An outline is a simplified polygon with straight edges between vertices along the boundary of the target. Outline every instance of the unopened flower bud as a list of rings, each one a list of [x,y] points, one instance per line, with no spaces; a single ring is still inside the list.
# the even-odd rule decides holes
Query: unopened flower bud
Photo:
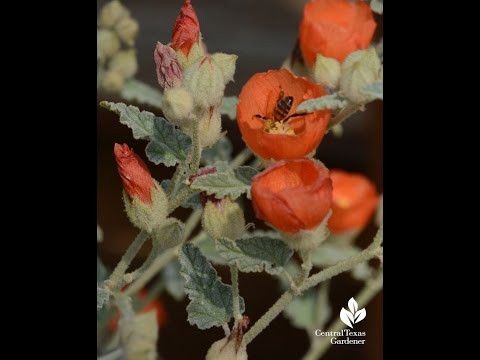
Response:
[[[119,0],[113,0],[105,5],[100,12],[100,26],[107,28],[113,28],[116,23],[120,20],[126,17],[129,17],[129,13],[128,9],[121,4]]]
[[[170,121],[175,124],[181,127],[188,126],[189,115],[193,108],[193,99],[191,95],[188,91],[181,87],[176,87],[174,88],[166,89],[163,96],[161,105],[164,116]]]
[[[249,319],[247,316],[243,316],[243,318],[236,323],[230,335],[220,340],[213,343],[208,351],[205,360],[247,360],[248,356],[245,343],[243,341],[243,335],[249,324]]]
[[[105,91],[112,92],[116,92],[120,91],[123,86],[124,81],[124,77],[121,73],[121,72],[116,69],[110,69],[103,74],[101,80],[101,86]]]
[[[137,21],[130,17],[124,17],[117,22],[115,26],[115,30],[122,41],[129,46],[133,46],[135,44],[135,40],[138,34],[139,30],[139,26]]]
[[[371,100],[370,96],[363,93],[362,90],[369,84],[380,78],[381,63],[374,48],[370,48],[367,50],[361,50],[353,52],[348,56],[342,65],[342,76],[340,80],[340,90],[353,102],[359,104],[365,103]]]
[[[125,208],[131,222],[137,227],[150,233],[152,229],[156,227],[165,220],[167,215],[168,199],[161,187],[151,176],[149,171],[142,159],[136,154],[125,144],[115,144],[114,151],[118,166],[118,170],[123,182],[124,188],[124,200]]]
[[[183,76],[182,70],[178,61],[176,52],[170,46],[164,45],[158,41],[154,53],[154,60],[156,65],[156,69],[157,77],[159,83],[162,88],[167,89],[178,86],[181,83]]]
[[[120,42],[117,36],[113,31],[104,29],[99,29],[101,30],[97,30],[97,58],[102,62],[114,55],[120,48]]]
[[[195,11],[189,0],[185,0],[180,12],[175,21],[173,30],[171,46],[175,50],[180,49],[187,57],[194,43],[198,43],[200,36],[199,22]]]
[[[183,85],[193,95],[194,101],[198,106],[205,109],[213,106],[215,107],[220,105],[222,100],[225,87],[224,77],[219,65],[208,56],[205,56],[197,60],[197,61],[185,70]]]
[[[138,69],[136,54],[134,49],[127,50],[123,50],[118,52],[112,59],[109,65],[109,68],[117,71],[123,75],[124,79],[130,78],[134,76]]]
[[[233,54],[215,53],[211,57],[218,65],[222,72],[224,79],[225,84],[233,80],[234,72],[235,74],[236,63],[238,56]]]
[[[221,122],[221,115],[217,109],[212,108],[206,112],[204,116],[200,119],[199,130],[199,134],[200,144],[202,148],[209,147],[213,145],[218,141],[221,136],[221,129],[222,131]]]
[[[319,84],[333,89],[338,87],[339,82],[341,73],[341,66],[339,62],[334,58],[329,58],[318,54],[314,66],[313,71],[313,75],[315,82]]]
[[[235,240],[241,237],[245,230],[245,220],[243,212],[239,205],[228,197],[221,199],[211,198],[207,200],[202,216],[202,226],[210,237],[215,240],[224,237]]]
[[[196,43],[194,43],[191,48],[190,51],[187,56],[180,50],[176,50],[177,58],[180,65],[183,70],[185,70],[198,60],[200,58],[206,55],[207,52],[205,50],[200,44]]]
[[[157,358],[156,349],[156,345],[158,337],[158,326],[155,313],[151,311],[149,312],[140,314],[128,319],[122,320],[120,322],[120,335],[124,350],[124,360],[154,360]]]

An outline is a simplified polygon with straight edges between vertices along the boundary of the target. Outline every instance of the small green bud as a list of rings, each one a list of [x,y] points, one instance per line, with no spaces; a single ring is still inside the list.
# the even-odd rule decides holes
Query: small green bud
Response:
[[[130,17],[124,17],[118,21],[115,25],[115,30],[122,41],[129,46],[133,46],[135,44],[135,40],[138,34],[139,30],[139,26],[137,21]]]
[[[101,87],[105,90],[109,92],[116,92],[120,91],[123,86],[124,80],[124,76],[116,69],[111,69],[103,73],[101,80]]]
[[[213,109],[212,111],[207,111],[204,116],[200,119],[199,128],[199,134],[200,144],[202,148],[209,147],[213,145],[220,139],[221,135],[222,126],[221,121],[221,115],[217,109]]]
[[[102,62],[111,57],[116,53],[117,53],[120,48],[120,42],[118,38],[114,32],[109,30],[103,29],[99,29],[101,30],[97,30],[97,58]]]
[[[159,226],[153,229],[152,234],[153,243],[157,242],[161,249],[164,250],[179,245],[183,241],[185,225],[182,222],[175,218],[168,218]]]
[[[126,79],[133,77],[138,70],[138,66],[137,62],[136,53],[134,49],[127,50],[123,50],[118,52],[112,59],[109,65],[109,69],[115,70],[122,74],[125,80]]]
[[[313,75],[314,81],[323,86],[333,89],[337,88],[338,86],[341,74],[341,66],[337,59],[325,57],[318,53],[313,69]]]
[[[181,127],[187,126],[189,121],[189,115],[193,108],[193,99],[191,94],[186,90],[182,87],[172,87],[174,88],[165,89],[161,107],[166,118],[173,123]]]
[[[213,343],[207,353],[205,360],[248,360],[248,355],[246,349],[246,345],[242,342],[237,350],[237,342],[235,337],[230,338],[226,337]]]
[[[236,63],[238,56],[233,54],[215,53],[211,57],[218,65],[222,72],[224,79],[225,84],[233,80],[234,75],[236,67]]]
[[[185,55],[181,49],[176,50],[177,58],[180,65],[184,71],[202,57],[205,56],[205,52],[202,46],[198,43],[194,43],[189,52],[188,57]]]
[[[311,230],[301,230],[298,232],[293,234],[287,233],[282,233],[283,239],[292,249],[300,251],[312,251],[315,249],[328,238],[330,233],[327,224],[330,217],[332,213],[332,210],[329,211],[321,223],[315,228]]]
[[[128,9],[121,4],[119,0],[115,0],[108,3],[101,9],[100,14],[100,26],[107,28],[113,28],[116,23],[120,20],[130,15]]]
[[[340,91],[353,102],[359,104],[366,103],[372,99],[367,95],[363,94],[361,90],[367,85],[373,82],[379,78],[381,67],[381,63],[374,48],[368,48],[370,49],[356,51],[350,54],[345,60],[342,65],[342,75],[340,81]]]
[[[221,104],[225,87],[224,77],[219,66],[210,56],[205,56],[199,59],[185,70],[183,83],[181,84],[192,94],[195,104],[204,109],[211,107],[217,107]]]
[[[245,220],[243,212],[239,205],[228,197],[220,200],[216,199],[211,199],[207,200],[202,216],[202,226],[210,237],[215,240],[224,237],[235,240],[241,237],[245,230]]]
[[[154,360],[157,358],[156,349],[156,345],[158,337],[158,326],[154,310],[146,313],[136,315],[132,318],[122,319],[120,322],[120,334],[121,340],[125,353],[123,358],[126,360]]]
[[[168,199],[165,193],[159,184],[153,179],[154,185],[151,191],[152,203],[150,204],[143,202],[136,197],[134,197],[131,201],[124,189],[123,193],[123,198],[126,212],[131,222],[140,229],[152,234],[152,230],[162,225],[167,217]]]

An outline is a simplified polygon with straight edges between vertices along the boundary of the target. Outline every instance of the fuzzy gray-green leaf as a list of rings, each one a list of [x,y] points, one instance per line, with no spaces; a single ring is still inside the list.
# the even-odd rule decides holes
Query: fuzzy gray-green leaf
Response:
[[[238,102],[238,97],[234,96],[226,96],[228,97],[224,97],[221,105],[219,110],[221,115],[227,115],[231,120],[235,120],[236,118],[236,110]]]
[[[220,326],[227,323],[233,317],[233,311],[232,290],[231,286],[222,283],[215,270],[202,254],[199,249],[190,243],[186,243],[181,249],[179,253],[179,258],[181,266],[181,273],[185,280],[185,291],[191,301],[187,307],[188,317],[189,324],[195,325],[200,329],[206,329],[216,326]],[[245,308],[244,300],[240,296],[240,312],[243,313]]]
[[[146,148],[146,152],[148,159],[157,165],[161,163],[167,166],[173,166],[178,163],[186,160],[187,153],[191,147],[192,143],[191,138],[182,132],[176,129],[174,125],[163,118],[157,116],[154,120],[153,134],[149,143]]]
[[[163,95],[160,91],[152,87],[151,86],[136,79],[131,78],[126,81],[120,93],[121,96],[126,100],[131,101],[135,101],[139,103],[153,106],[157,108],[161,108],[161,103]]]
[[[202,151],[202,160],[206,165],[211,165],[218,161],[225,161],[227,162],[231,160],[232,150],[233,152],[233,147],[231,142],[226,136],[222,136],[212,147],[206,149]]]
[[[287,244],[281,240],[267,237],[252,237],[240,239],[235,242],[225,238],[220,239],[216,244],[219,254],[231,264],[236,264],[239,270],[245,272],[258,272],[265,271],[271,274],[276,274],[280,273],[285,265],[293,254],[293,250],[289,248]]]
[[[132,131],[134,139],[142,139],[149,140],[153,132],[155,115],[153,113],[146,111],[140,111],[139,108],[131,105],[128,106],[123,103],[117,103],[102,101],[99,105],[109,110],[118,114],[119,116],[120,123],[128,126]]]
[[[296,112],[299,113],[307,112],[311,112],[319,110],[332,109],[337,109],[345,107],[348,103],[348,100],[337,93],[317,98],[307,100],[301,103],[297,108]]]
[[[229,195],[234,200],[243,194],[249,191],[250,186],[236,177],[233,171],[226,171],[224,172],[220,172],[204,175],[199,177],[191,184],[191,188],[195,190],[204,191],[209,195],[215,194],[216,198],[220,199]]]

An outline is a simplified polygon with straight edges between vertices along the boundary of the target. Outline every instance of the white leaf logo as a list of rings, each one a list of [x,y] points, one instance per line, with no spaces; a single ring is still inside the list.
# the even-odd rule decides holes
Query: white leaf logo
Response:
[[[348,302],[348,307],[350,311],[342,307],[340,314],[340,318],[345,324],[351,328],[353,328],[353,324],[357,323],[363,320],[366,316],[366,312],[365,308],[358,310],[358,304],[352,296]]]

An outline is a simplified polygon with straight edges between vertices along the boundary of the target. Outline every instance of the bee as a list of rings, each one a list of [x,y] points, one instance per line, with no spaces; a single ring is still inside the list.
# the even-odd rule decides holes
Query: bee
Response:
[[[273,120],[261,115],[257,114],[254,116],[264,120],[275,123],[276,122],[285,122],[292,117],[301,116],[305,115],[305,113],[293,114],[289,116],[288,115],[295,99],[291,96],[285,96],[284,90],[280,90],[279,95],[274,108],[273,113]]]

